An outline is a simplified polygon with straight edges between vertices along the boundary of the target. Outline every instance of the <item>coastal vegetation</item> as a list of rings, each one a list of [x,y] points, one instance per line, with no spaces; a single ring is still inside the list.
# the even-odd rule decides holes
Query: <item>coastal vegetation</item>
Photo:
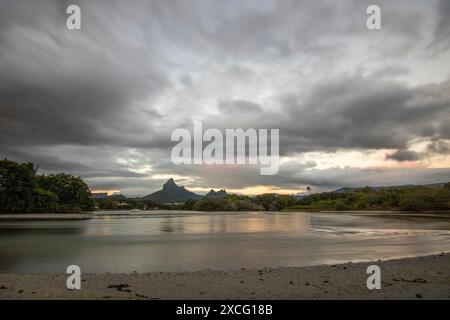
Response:
[[[103,199],[94,199],[96,206],[99,210],[130,210],[135,209],[144,210],[165,209],[170,210],[170,209],[178,207],[177,205],[163,204],[158,204],[152,201],[136,198],[126,198],[119,196],[113,195]]]
[[[140,198],[128,198],[122,195],[109,196],[103,199],[94,199],[87,184],[80,178],[64,173],[46,175],[37,173],[38,169],[33,163],[19,163],[5,159],[0,161],[0,212],[7,213],[50,213],[57,212],[62,213],[92,211],[96,209],[105,210],[129,210],[133,209],[150,210],[158,209],[173,210],[218,211],[341,211],[364,210],[423,211],[450,211],[450,183],[428,186],[412,186],[373,188],[371,187],[344,189],[332,192],[309,194],[302,197],[297,196],[273,194],[265,194],[254,196],[228,194],[223,190],[218,193],[210,193],[205,196],[200,196],[190,192],[183,187],[178,187],[171,178],[157,195],[163,198],[172,198],[172,193],[182,197],[192,195],[197,196],[183,201],[170,203],[161,203],[148,196]]]
[[[331,192],[315,194],[310,195],[299,200],[296,205],[284,209],[291,210],[323,211],[327,210],[334,211],[357,210],[389,210],[412,211],[450,211],[450,183],[446,183],[441,186],[435,186],[431,187],[425,186],[408,186],[400,187],[372,188],[368,187],[356,189],[348,192]]]
[[[212,199],[192,200],[188,201],[184,204],[183,209],[205,211],[245,211],[252,210],[275,211],[341,211],[364,210],[384,210],[407,211],[450,211],[450,183],[447,183],[442,186],[433,187],[419,186],[413,186],[382,188],[378,189],[368,187],[352,190],[348,192],[327,192],[308,195],[298,199],[294,196],[273,194],[265,194],[252,197],[231,195],[221,199]]]
[[[327,192],[308,195],[301,198],[289,195],[269,194],[264,194],[252,197],[243,195],[228,195],[222,198],[215,198],[205,197],[201,199],[189,199],[183,203],[162,204],[140,199],[118,199],[113,196],[106,199],[96,199],[99,208],[104,210],[133,209],[145,209],[150,210],[155,209],[178,210],[211,211],[332,211],[378,210],[409,211],[417,212],[422,211],[450,211],[450,182],[439,186],[413,186],[378,188],[364,187],[342,192]]]
[[[46,175],[37,173],[38,167],[31,163],[19,163],[5,159],[0,161],[0,212],[7,213],[66,213],[86,211],[91,211],[95,209],[95,203],[92,197],[88,186],[81,178],[63,173]]]

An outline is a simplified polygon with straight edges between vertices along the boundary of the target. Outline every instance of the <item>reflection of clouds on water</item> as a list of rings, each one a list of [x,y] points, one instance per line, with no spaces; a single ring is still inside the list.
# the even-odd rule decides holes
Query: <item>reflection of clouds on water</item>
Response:
[[[251,233],[274,232],[284,232],[289,233],[308,232],[310,225],[310,219],[309,214],[297,215],[298,214],[272,213],[267,213],[255,212],[253,213],[227,215],[223,215],[215,213],[211,214],[206,214],[206,217],[196,217],[190,221],[189,227],[188,231],[193,232],[226,233]]]
[[[367,260],[374,260],[428,254],[450,250],[450,219],[403,216],[395,217],[372,214],[326,213],[230,212],[225,213],[189,212],[142,212],[127,218],[124,211],[91,220],[54,222],[0,222],[0,270],[11,272],[64,272],[66,265],[79,264],[83,272],[181,271],[207,269],[237,269],[242,267],[287,266],[297,266]]]
[[[83,249],[79,244],[79,240],[83,237],[85,229],[85,221],[24,221],[20,222],[4,223],[0,224],[0,271],[31,272],[43,272],[50,270],[57,272],[65,273],[65,268],[71,264],[76,264],[77,257]]]
[[[172,232],[176,231],[186,233],[248,233],[271,232],[307,232],[310,227],[310,216],[306,213],[301,215],[281,213],[262,213],[258,212],[246,213],[219,213],[203,213],[194,215],[172,216],[163,218],[159,216],[150,218],[152,224],[158,224],[158,227],[153,231],[168,232]],[[144,219],[141,224],[148,223]]]
[[[336,227],[329,228],[323,227],[319,227],[311,230],[312,234],[313,233],[321,234],[325,236],[336,237],[364,237],[368,239],[373,238],[373,239],[380,238],[395,238],[399,237],[424,236],[430,235],[430,232],[434,236],[440,236],[444,237],[450,235],[450,231],[441,231],[419,230],[413,230],[401,229],[397,230],[389,229],[372,229],[360,228],[356,229],[352,228]]]
[[[450,242],[450,220],[445,217],[441,219],[434,217],[429,218],[421,216],[408,215],[368,214],[353,214],[332,213],[328,214],[313,214],[311,218],[311,233],[317,235],[317,237],[333,239],[327,246],[324,255],[332,256],[334,251],[336,256],[344,257],[355,256],[357,260],[377,260],[383,258],[394,258],[404,256],[413,256],[438,252],[448,250]],[[339,262],[340,258],[336,260],[327,260],[327,263]]]

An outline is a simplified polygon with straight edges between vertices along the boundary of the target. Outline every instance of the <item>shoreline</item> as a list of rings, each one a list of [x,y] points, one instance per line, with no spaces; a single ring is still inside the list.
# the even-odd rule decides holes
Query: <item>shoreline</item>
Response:
[[[304,267],[284,267],[253,269],[245,269],[225,271],[207,270],[188,272],[160,272],[120,274],[108,273],[82,274],[81,290],[67,290],[66,285],[67,274],[16,274],[0,273],[0,299],[146,299],[154,300],[165,299],[186,300],[209,299],[267,299],[271,300],[290,299],[450,299],[450,252],[436,255],[378,261]],[[381,290],[369,290],[366,285],[367,277],[366,268],[373,263],[381,268]]]
[[[101,219],[107,214],[101,214],[99,215],[94,212],[86,212],[84,213],[0,213],[0,222],[29,221],[63,221],[78,220]],[[404,211],[387,211],[380,210],[366,211],[356,210],[354,211],[282,211],[256,211],[254,212],[267,213],[283,213],[287,214],[292,213],[304,213],[343,214],[375,215],[398,216],[403,216],[407,215],[417,217],[423,217],[450,218],[450,212],[446,211],[424,211],[420,212]],[[173,211],[187,213],[205,214],[218,213],[245,213],[245,211],[201,211],[179,210],[141,210],[145,212],[151,211],[156,213],[161,212]],[[110,210],[113,214],[107,216],[110,217],[119,216],[138,217],[140,211],[118,210]],[[116,212],[120,212],[125,211],[128,213],[113,213]],[[108,212],[108,210],[103,210],[100,212]]]
[[[5,221],[54,221],[75,220],[87,220],[91,219],[95,217],[95,213],[21,213],[17,214],[16,213],[12,214],[0,214],[0,222]]]

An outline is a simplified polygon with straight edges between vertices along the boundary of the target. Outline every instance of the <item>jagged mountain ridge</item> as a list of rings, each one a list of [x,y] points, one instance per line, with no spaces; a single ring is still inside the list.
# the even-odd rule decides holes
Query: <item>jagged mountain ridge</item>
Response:
[[[228,194],[224,189],[217,191],[217,192],[212,189],[203,197],[210,198],[222,198],[227,196]]]
[[[208,192],[205,196],[199,195],[186,189],[184,186],[178,186],[175,182],[173,178],[170,178],[163,186],[162,190],[157,191],[141,198],[144,200],[148,200],[153,201],[157,203],[183,203],[190,199],[195,200],[201,199],[205,197],[210,198],[222,198],[228,195],[225,190],[216,191],[212,190]]]

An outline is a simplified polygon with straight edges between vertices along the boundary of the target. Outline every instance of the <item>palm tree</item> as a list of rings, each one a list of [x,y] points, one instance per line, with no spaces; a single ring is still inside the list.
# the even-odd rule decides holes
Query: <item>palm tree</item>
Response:
[[[306,189],[309,194],[311,194],[311,187],[309,186],[307,186]]]

